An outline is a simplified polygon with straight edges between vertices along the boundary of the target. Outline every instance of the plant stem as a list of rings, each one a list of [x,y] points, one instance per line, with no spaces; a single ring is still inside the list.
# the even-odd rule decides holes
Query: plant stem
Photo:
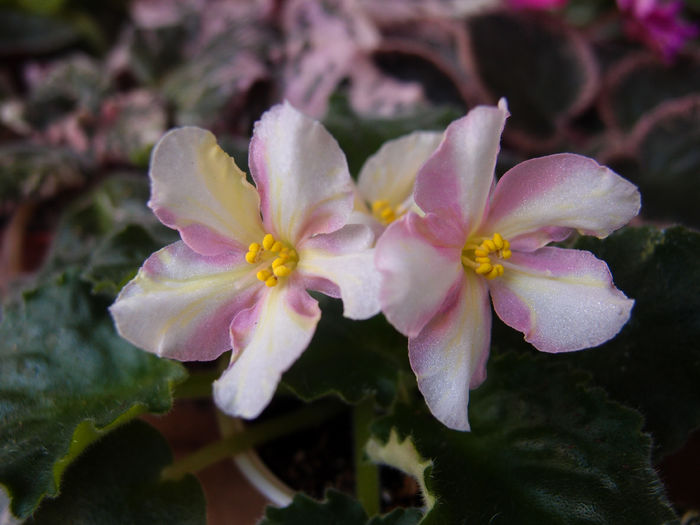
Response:
[[[184,382],[175,387],[174,396],[177,399],[198,399],[211,397],[212,393],[212,383],[221,375],[219,371],[213,370],[214,371],[198,372],[191,373]]]
[[[364,448],[370,437],[370,424],[374,417],[374,398],[370,397],[355,405],[353,413],[354,445],[354,457],[356,484],[356,496],[370,517],[379,513],[380,508],[379,493],[380,495],[378,469],[376,465],[366,460],[364,456]]]
[[[318,424],[340,412],[345,407],[337,402],[333,401],[314,404],[275,418],[248,426],[244,431],[204,446],[190,455],[175,462],[163,470],[161,478],[171,480],[178,479],[188,473],[194,473],[210,465],[228,457],[281,436],[287,435]]]

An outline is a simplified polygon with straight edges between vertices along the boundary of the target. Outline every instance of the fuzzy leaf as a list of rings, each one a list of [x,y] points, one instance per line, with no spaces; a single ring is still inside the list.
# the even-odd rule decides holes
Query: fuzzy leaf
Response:
[[[267,507],[265,516],[258,525],[306,525],[311,524],[320,525],[417,525],[422,513],[417,509],[397,509],[386,515],[373,517],[369,522],[365,512],[360,503],[350,496],[334,490],[327,490],[323,503],[316,501],[303,494],[296,495],[289,506],[282,508]]]
[[[80,186],[86,179],[82,171],[79,158],[73,153],[65,149],[32,145],[28,143],[18,143],[0,146],[0,214],[6,213],[12,210],[20,201],[48,199],[63,190]]]
[[[174,384],[183,380],[186,374],[182,365],[139,351],[117,335],[107,311],[108,302],[90,294],[89,286],[83,283],[71,272],[24,295],[24,300],[4,308],[0,335],[0,482],[6,485],[13,499],[12,510],[17,516],[26,517],[45,495],[56,496],[65,469],[87,446],[109,430],[142,413],[167,411],[171,405],[171,392]]]
[[[374,447],[380,449],[393,441],[399,444],[409,440],[419,456],[433,462],[423,468],[429,508],[421,524],[467,523],[476,524],[537,524],[586,523],[607,524],[628,523],[657,525],[675,517],[666,501],[659,481],[650,463],[650,439],[640,432],[642,418],[636,412],[609,401],[601,390],[589,390],[582,386],[583,375],[569,372],[547,355],[535,359],[526,355],[505,354],[491,357],[488,380],[471,394],[470,409],[471,432],[457,432],[442,426],[420,401],[416,406],[398,405],[395,413],[377,422],[374,427]]]
[[[646,429],[651,432],[659,454],[668,453],[682,445],[690,432],[700,424],[700,316],[700,266],[696,263],[700,258],[700,233],[675,226],[664,231],[651,228],[628,228],[601,240],[586,237],[579,240],[576,247],[589,250],[608,263],[617,286],[636,301],[631,319],[616,338],[598,348],[561,356],[568,363],[589,371],[597,384],[604,387],[612,398],[638,409],[645,415]]]
[[[553,20],[523,13],[518,14],[494,13],[472,17],[468,21],[470,47],[476,71],[484,86],[495,99],[506,96],[511,114],[506,132],[521,139],[529,148],[543,149],[548,144],[556,143],[559,124],[563,117],[579,111],[594,93],[596,70],[591,52],[581,39],[563,25]]]
[[[153,428],[141,421],[134,421],[114,431],[89,449],[67,469],[60,496],[54,500],[45,500],[36,513],[27,521],[27,525],[65,525],[83,523],[91,523],[103,525],[145,525],[171,523],[181,525],[205,525],[206,515],[204,494],[196,478],[190,474],[179,481],[160,481],[161,469],[172,461],[172,455],[164,438]]]
[[[636,56],[620,62],[608,73],[607,88],[602,94],[601,102],[602,116],[608,124],[629,131],[643,116],[663,102],[683,97],[700,91],[700,60],[692,56],[681,56],[672,64],[666,64],[651,56]]]
[[[319,300],[323,314],[311,343],[301,357],[283,377],[283,385],[291,390],[300,398],[307,401],[334,394],[353,405],[369,395],[375,395],[378,402],[383,405],[389,405],[396,396],[402,371],[410,374],[406,351],[406,340],[391,327],[381,315],[362,322],[350,320],[342,316],[342,306],[340,301],[321,296]]]
[[[4,56],[16,54],[34,54],[55,51],[64,47],[77,39],[77,34],[72,27],[60,20],[36,14],[6,9],[1,9],[0,14],[0,56]]]

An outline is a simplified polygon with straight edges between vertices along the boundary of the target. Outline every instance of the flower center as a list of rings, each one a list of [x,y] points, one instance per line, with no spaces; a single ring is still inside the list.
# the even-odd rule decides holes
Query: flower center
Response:
[[[371,206],[374,217],[380,222],[385,225],[386,225],[396,220],[397,216],[397,210],[394,209],[387,200],[377,200]]]
[[[250,264],[254,265],[263,262],[271,261],[269,265],[256,273],[257,279],[265,283],[266,287],[273,287],[277,285],[280,278],[289,276],[296,267],[299,260],[298,254],[295,249],[283,242],[276,240],[272,234],[266,234],[263,239],[261,244],[253,242],[249,245],[249,249],[245,256],[246,261]]]
[[[510,258],[512,254],[510,247],[509,241],[503,238],[499,233],[495,233],[492,238],[482,237],[477,237],[468,239],[462,250],[461,260],[464,267],[473,269],[476,273],[485,277],[491,279],[501,276],[504,272],[504,267],[500,264],[492,262],[492,257],[504,260]]]

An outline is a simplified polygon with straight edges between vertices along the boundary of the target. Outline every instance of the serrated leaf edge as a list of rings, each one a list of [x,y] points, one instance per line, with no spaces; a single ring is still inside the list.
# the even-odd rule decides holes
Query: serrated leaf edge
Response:
[[[415,478],[419,485],[428,511],[432,509],[436,501],[435,495],[429,492],[426,485],[426,480],[433,466],[433,460],[421,457],[412,439],[408,436],[401,440],[396,430],[392,428],[388,439],[384,444],[373,436],[367,443],[365,449],[366,454],[373,462],[394,467]]]

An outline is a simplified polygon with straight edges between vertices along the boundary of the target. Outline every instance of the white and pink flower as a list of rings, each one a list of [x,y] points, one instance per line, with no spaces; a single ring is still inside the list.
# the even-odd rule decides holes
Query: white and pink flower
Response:
[[[310,342],[321,314],[318,304],[305,290],[315,290],[343,299],[345,316],[360,320],[378,313],[379,277],[373,265],[373,234],[367,226],[346,224],[353,208],[353,188],[344,154],[325,128],[285,103],[268,110],[255,126],[248,159],[255,186],[251,185],[232,159],[220,148],[211,132],[190,126],[167,132],[153,151],[150,174],[153,189],[149,205],[163,224],[180,231],[181,240],[151,255],[133,280],[126,285],[110,309],[120,334],[132,343],[154,354],[184,361],[211,360],[232,348],[231,365],[214,384],[214,400],[224,412],[252,419],[268,405],[282,374],[299,356]]]
[[[563,240],[574,231],[603,238],[629,221],[640,209],[640,196],[635,186],[589,158],[573,154],[558,154],[526,161],[512,168],[495,185],[494,172],[501,134],[508,114],[504,100],[496,107],[479,106],[449,126],[439,147],[418,172],[414,197],[424,216],[412,212],[389,226],[377,243],[375,261],[382,276],[380,299],[383,311],[391,323],[409,338],[409,358],[421,390],[432,413],[449,428],[469,430],[467,406],[470,390],[485,380],[491,328],[490,294],[496,314],[508,325],[524,333],[525,339],[541,351],[557,353],[597,346],[613,337],[628,320],[633,302],[614,286],[607,265],[589,252],[545,246],[550,242]]]

